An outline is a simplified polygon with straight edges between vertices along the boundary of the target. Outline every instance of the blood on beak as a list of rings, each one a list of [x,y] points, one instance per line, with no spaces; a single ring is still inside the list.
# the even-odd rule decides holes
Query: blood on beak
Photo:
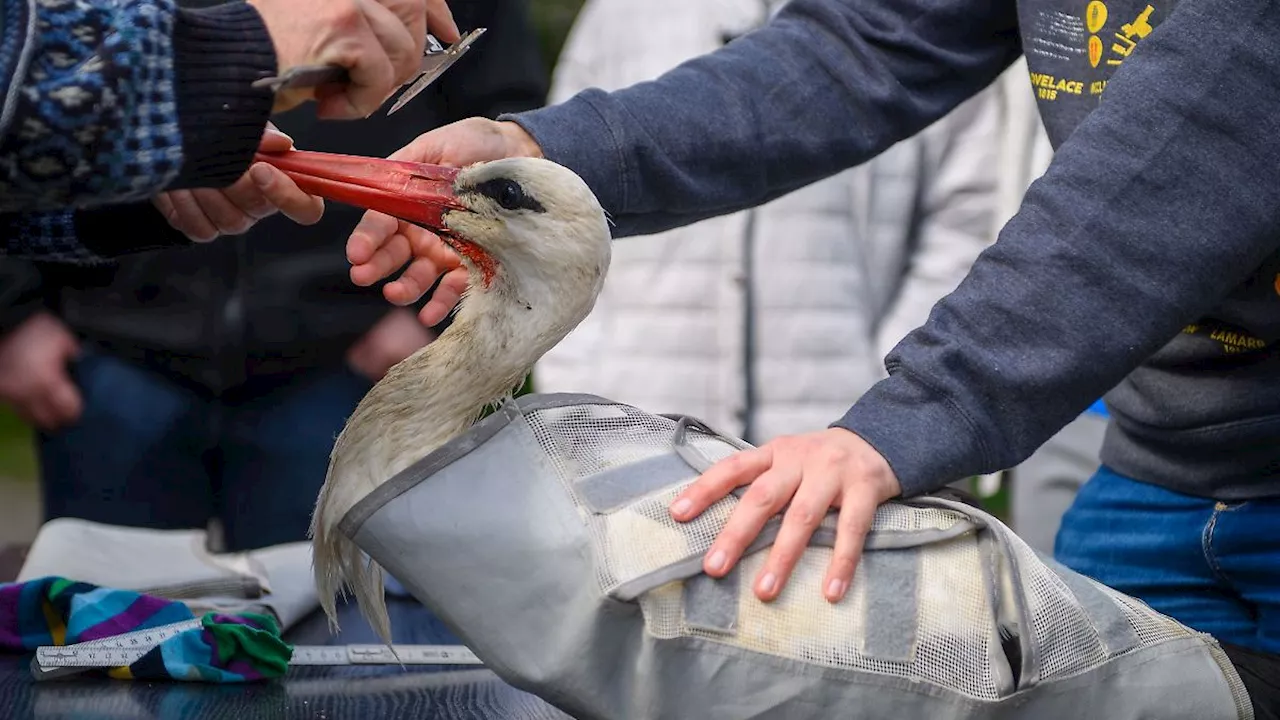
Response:
[[[455,195],[454,185],[459,169],[428,164],[310,151],[289,150],[281,153],[257,153],[255,160],[269,164],[281,170],[305,192],[337,202],[384,213],[425,227],[442,235],[450,234],[443,217],[447,211],[467,209]]]

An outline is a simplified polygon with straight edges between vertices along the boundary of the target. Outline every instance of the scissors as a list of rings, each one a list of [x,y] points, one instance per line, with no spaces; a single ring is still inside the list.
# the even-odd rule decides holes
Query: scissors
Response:
[[[388,111],[388,115],[396,112],[420,93],[467,52],[476,39],[485,32],[486,28],[477,28],[465,34],[456,42],[446,48],[432,35],[427,35],[427,48],[422,60],[419,74],[408,86]],[[346,68],[334,65],[311,65],[295,67],[278,76],[263,78],[253,82],[253,88],[267,87],[274,91],[293,88],[314,87],[326,84],[348,82],[348,73]]]

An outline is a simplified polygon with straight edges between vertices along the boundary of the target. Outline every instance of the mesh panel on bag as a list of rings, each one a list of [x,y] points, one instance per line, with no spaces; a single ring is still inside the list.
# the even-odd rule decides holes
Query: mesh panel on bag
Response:
[[[1041,666],[1041,677],[1048,679],[1073,675],[1101,664],[1110,657],[1105,646],[1088,615],[1056,572],[1040,560],[1026,543],[1011,533],[1005,535],[1017,557],[1034,627],[1033,638]],[[1097,588],[1120,606],[1126,618],[1137,633],[1142,647],[1189,636],[1192,632],[1173,620],[1152,610],[1144,604],[1095,582]]]
[[[766,557],[764,551],[744,558],[740,564],[736,627],[731,634],[692,628],[684,619],[682,582],[672,582],[646,592],[639,600],[648,632],[658,638],[697,637],[753,651],[824,666],[922,679],[977,699],[994,700],[1002,695],[990,659],[1001,655],[991,598],[1000,588],[984,569],[983,551],[975,532],[923,546],[919,555],[915,644],[909,661],[888,661],[862,653],[866,616],[867,581],[861,565],[845,600],[835,606],[826,602],[820,588],[832,551],[815,545],[806,551],[780,597],[770,604],[757,601],[750,586]],[[575,484],[592,475],[672,452],[676,421],[621,404],[586,404],[526,411],[526,420],[577,507],[597,550],[596,575],[603,592],[679,561],[703,556],[738,500],[727,497],[690,523],[672,521],[666,508],[684,484],[659,490],[609,513],[596,514],[574,493]],[[1019,630],[1029,638],[1044,679],[1061,678],[1094,668],[1111,657],[1091,618],[1056,572],[1009,530],[998,524],[991,529],[1006,540],[1020,579],[1031,627]],[[878,509],[872,531],[944,530],[965,519],[963,514],[947,508],[887,504]],[[1105,596],[1117,604],[1138,635],[1140,648],[1187,636],[1192,632],[1135,600],[1099,585]],[[737,450],[728,442],[690,426],[686,441],[714,462]]]

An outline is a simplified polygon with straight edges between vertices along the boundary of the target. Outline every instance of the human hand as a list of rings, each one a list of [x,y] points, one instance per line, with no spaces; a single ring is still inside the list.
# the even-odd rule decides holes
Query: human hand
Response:
[[[335,65],[348,70],[348,83],[277,92],[273,112],[283,112],[311,99],[317,100],[317,117],[329,119],[365,118],[377,110],[396,89],[419,74],[428,30],[443,42],[452,43],[461,37],[445,0],[247,0],[258,10],[272,38],[281,75],[296,66]]]
[[[480,117],[473,117],[451,123],[420,135],[403,148],[388,157],[392,160],[427,163],[451,167],[464,167],[475,163],[513,157],[543,157],[542,150],[535,140],[518,123],[507,121],[499,122]]]
[[[704,572],[716,578],[726,575],[772,517],[787,507],[779,533],[754,583],[756,597],[767,602],[778,597],[813,533],[831,507],[840,507],[833,555],[823,582],[824,595],[829,602],[839,602],[849,587],[878,506],[901,493],[899,482],[888,463],[873,447],[856,434],[838,427],[817,432],[779,438],[759,447],[738,452],[713,465],[673,500],[669,510],[676,521],[689,522],[739,486],[750,484],[704,558]]]
[[[47,312],[38,312],[0,339],[0,399],[9,404],[24,421],[46,432],[51,432],[76,421],[80,417],[83,407],[82,397],[68,370],[68,364],[79,352],[79,342],[63,322]]]
[[[173,227],[195,242],[209,242],[222,235],[237,235],[248,231],[255,223],[280,211],[299,224],[312,225],[323,216],[324,202],[322,198],[305,194],[285,173],[266,163],[253,163],[245,174],[231,186],[221,189],[205,188],[165,192],[153,198],[153,204]],[[259,147],[260,152],[283,152],[293,147],[293,140],[268,123]]]
[[[382,286],[384,297],[395,305],[409,305],[423,296],[443,273],[443,278],[430,299],[419,312],[419,320],[423,326],[431,327],[443,321],[457,303],[467,286],[468,273],[459,256],[436,235],[416,225],[380,213],[370,212],[365,214],[348,239],[347,256],[352,265],[350,276],[353,283],[359,286],[369,286],[390,275],[402,266],[412,257],[413,261],[398,278]]]
[[[435,334],[417,321],[412,312],[402,308],[395,308],[383,317],[347,351],[346,359],[350,366],[362,375],[375,382],[380,381],[389,369],[435,339]]]
[[[456,255],[435,235],[413,224],[400,221],[375,211],[368,211],[352,233],[347,243],[347,256],[352,265],[351,278],[356,285],[367,286],[389,276],[411,260],[411,264],[400,277],[384,286],[384,296],[395,304],[404,305],[417,301],[442,273],[447,273],[428,304],[421,311],[419,320],[430,327],[443,320],[456,303],[466,286],[467,276]],[[509,157],[542,157],[541,148],[518,124],[470,117],[425,133],[392,155],[389,159],[457,167]]]

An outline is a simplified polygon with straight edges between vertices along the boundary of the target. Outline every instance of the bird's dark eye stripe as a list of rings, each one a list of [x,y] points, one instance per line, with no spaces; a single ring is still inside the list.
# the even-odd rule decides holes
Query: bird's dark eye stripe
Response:
[[[505,178],[496,178],[479,183],[474,187],[475,191],[492,199],[507,210],[524,209],[540,213],[545,212],[545,208],[535,199],[527,194],[519,183],[513,180]]]

